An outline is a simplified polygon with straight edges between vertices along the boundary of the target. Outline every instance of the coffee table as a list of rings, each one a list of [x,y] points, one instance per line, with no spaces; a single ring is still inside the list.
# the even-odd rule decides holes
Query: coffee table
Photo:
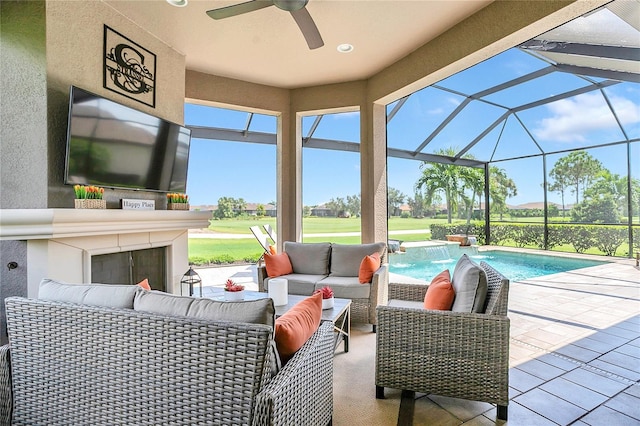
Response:
[[[334,345],[334,351],[342,340],[344,343],[344,352],[349,352],[350,324],[350,315],[351,299],[334,298],[334,308],[322,310],[321,322],[329,321],[333,323],[335,332]],[[294,295],[288,294],[288,305],[275,305],[275,315],[277,319],[292,308],[297,303],[307,298],[309,296]],[[255,300],[267,298],[269,297],[267,292],[248,291],[244,290],[244,300]],[[206,297],[218,301],[225,301],[223,288],[214,288],[211,295]]]

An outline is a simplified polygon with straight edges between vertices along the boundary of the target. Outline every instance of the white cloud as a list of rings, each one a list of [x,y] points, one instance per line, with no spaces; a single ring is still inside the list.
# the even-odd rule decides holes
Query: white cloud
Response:
[[[430,109],[426,109],[425,111],[427,115],[436,115],[436,116],[445,114],[446,113],[450,113],[442,107],[435,107]],[[457,107],[461,104],[461,100],[459,98],[453,97],[446,97],[445,100],[446,103]]]
[[[445,100],[447,100],[447,102],[457,107],[458,106],[462,103],[462,100],[459,98],[453,97],[449,97]]]
[[[546,106],[551,116],[541,120],[533,131],[534,135],[541,140],[565,142],[585,141],[588,133],[593,131],[614,129],[618,126],[607,104],[600,93],[589,93],[558,101]],[[640,106],[625,97],[610,96],[609,99],[614,107],[619,119],[623,125],[640,122]]]

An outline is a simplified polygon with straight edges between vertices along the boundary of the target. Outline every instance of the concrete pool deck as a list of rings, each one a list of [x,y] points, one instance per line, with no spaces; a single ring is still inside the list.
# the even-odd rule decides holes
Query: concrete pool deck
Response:
[[[633,259],[612,259],[596,256],[596,260],[612,260],[611,263],[510,283],[509,316],[511,320],[509,423],[516,425],[597,425],[640,424],[640,270]],[[352,351],[335,358],[334,390],[335,402],[334,425],[369,425],[373,419],[389,418],[388,410],[398,410],[399,399],[388,398],[384,404],[373,399],[373,382],[375,351],[375,336],[367,328],[356,325],[352,329]],[[489,404],[416,394],[414,425],[431,424],[506,424],[495,420],[495,408]],[[207,292],[207,287],[222,286],[227,278],[243,283],[250,289],[257,290],[257,278],[255,264],[214,268],[198,268]],[[351,388],[343,395],[344,383],[354,371],[353,362],[367,370],[370,362],[371,387],[356,395]],[[353,404],[342,407],[345,400],[354,401],[367,409],[366,415],[353,417]],[[393,281],[403,277],[393,273]],[[392,420],[377,424],[396,424]],[[365,351],[358,356],[358,347]]]

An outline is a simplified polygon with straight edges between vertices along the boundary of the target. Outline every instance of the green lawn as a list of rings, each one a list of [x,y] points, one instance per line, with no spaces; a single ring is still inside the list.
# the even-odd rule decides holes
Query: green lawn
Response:
[[[231,238],[219,239],[189,238],[189,262],[196,264],[221,264],[237,262],[256,262],[262,254],[262,250],[257,241],[253,237],[244,239]],[[420,219],[395,217],[388,220],[388,226],[391,238],[407,242],[430,240],[430,235],[423,231],[429,229],[432,223],[446,223],[446,219]],[[322,218],[312,217],[303,219],[303,234],[343,233],[360,231],[360,218]],[[269,223],[272,227],[276,227],[275,218],[252,218],[246,219],[212,220],[209,229],[220,233],[252,235],[248,227]],[[362,242],[359,236],[337,237],[303,237],[303,242],[323,242],[327,241],[345,244],[354,244]],[[575,249],[570,244],[558,247],[553,250],[574,253]],[[394,235],[392,231],[416,230],[416,233]],[[616,256],[625,256],[627,248],[622,246],[616,252]],[[591,248],[584,253],[603,255],[597,249]],[[534,223],[536,218],[526,218]]]
[[[310,217],[302,219],[303,234],[331,233],[360,232],[360,218],[327,218]],[[211,219],[209,229],[219,233],[242,234],[251,234],[249,228],[255,225],[269,224],[276,230],[276,218],[261,218],[214,220]],[[394,217],[388,220],[389,231],[397,230],[428,229],[431,223],[446,223],[446,219],[430,219],[426,218],[422,219]]]
[[[189,262],[197,264],[204,264],[209,263],[220,264],[236,262],[256,262],[262,254],[262,249],[254,238],[241,239],[233,238],[219,239],[189,238]],[[360,231],[360,218],[303,218],[303,234],[343,233]],[[388,221],[389,230],[420,230],[414,234],[391,235],[390,237],[404,241],[423,241],[429,239],[429,235],[423,231],[428,230],[431,223],[446,223],[446,219],[406,219],[394,217]],[[252,218],[244,219],[212,220],[209,229],[219,233],[251,235],[249,226],[269,224],[275,229],[276,225],[275,218]],[[362,242],[359,236],[333,237],[303,237],[304,242],[323,242],[327,241],[344,244],[354,244]]]

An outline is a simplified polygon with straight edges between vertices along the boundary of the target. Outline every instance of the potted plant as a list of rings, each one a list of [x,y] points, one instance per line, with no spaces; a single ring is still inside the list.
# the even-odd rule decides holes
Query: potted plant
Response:
[[[106,202],[103,198],[104,194],[104,188],[96,186],[74,185],[75,198],[74,203],[76,209],[106,209]]]
[[[168,210],[189,210],[189,203],[188,198],[189,198],[187,194],[177,193],[167,193]]]
[[[236,284],[232,279],[228,279],[225,284],[224,292],[225,300],[230,301],[235,301],[244,300],[244,286],[240,284]]]
[[[322,309],[332,309],[334,305],[334,295],[333,291],[330,286],[326,286],[321,289],[315,291],[314,294],[318,292],[322,294]]]

